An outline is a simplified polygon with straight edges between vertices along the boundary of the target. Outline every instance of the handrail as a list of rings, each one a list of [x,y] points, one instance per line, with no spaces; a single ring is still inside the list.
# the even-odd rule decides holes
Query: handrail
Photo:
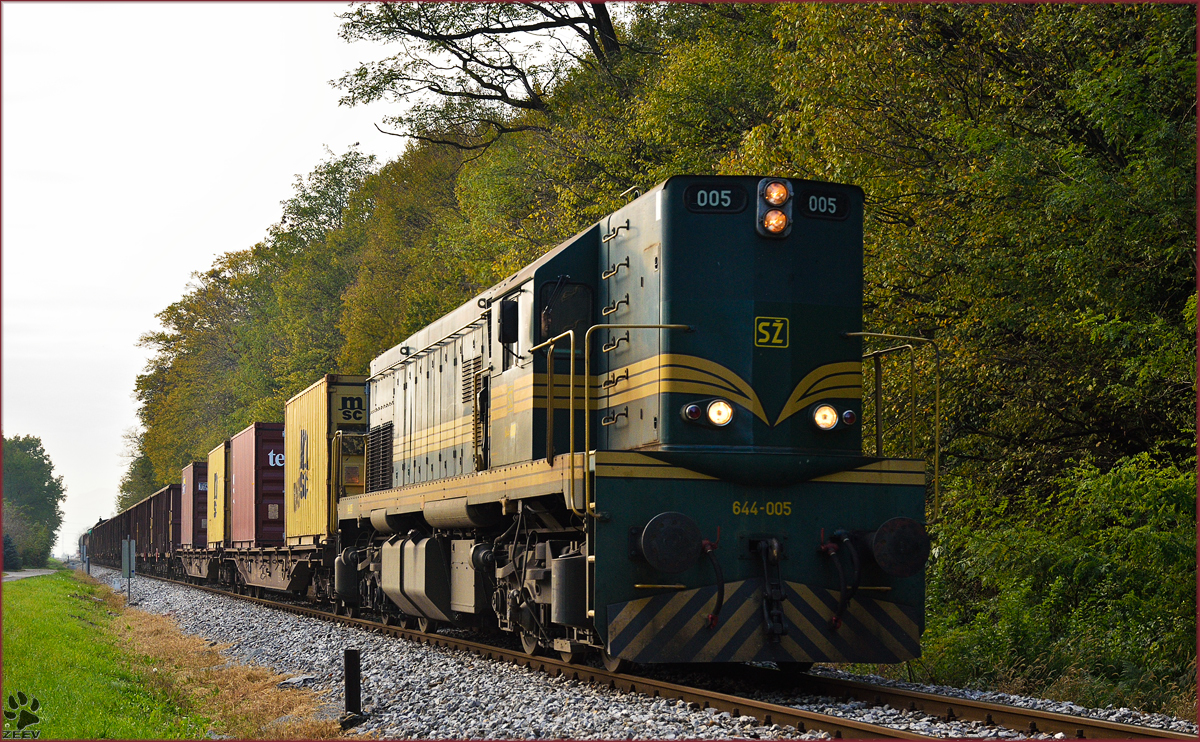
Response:
[[[575,434],[574,417],[575,412],[574,401],[575,377],[575,330],[568,330],[559,335],[535,346],[529,350],[532,359],[532,354],[543,347],[550,346],[547,355],[547,404],[549,419],[553,420],[554,408],[553,369],[555,344],[565,337],[569,337],[570,343],[569,398],[568,420],[569,430],[569,507],[574,515],[585,518],[585,512],[575,509]],[[553,435],[552,423],[547,430],[548,437]],[[585,389],[588,380],[585,374]],[[552,439],[547,445],[552,447]]]
[[[876,449],[876,456],[882,456],[883,444],[882,415],[880,411],[882,407],[882,367],[880,359],[884,356],[902,350],[908,350],[909,366],[909,388],[911,421],[910,426],[910,445],[908,449],[910,455],[914,455],[916,450],[915,443],[915,423],[916,417],[915,394],[915,361],[914,346],[910,344],[904,344],[868,353],[862,356],[863,360],[873,359],[875,367]]]
[[[607,329],[611,330],[620,329],[627,330],[638,329],[683,330],[691,332],[694,328],[689,325],[679,324],[608,324],[604,325],[594,325],[586,331],[584,341],[584,372],[585,378],[590,380],[590,354],[592,333],[598,329]],[[585,441],[584,504],[586,512],[594,518],[597,514],[594,505],[594,491],[589,492],[590,476],[592,469],[592,454],[590,444],[590,419],[589,384],[585,384],[584,391]]]
[[[486,318],[490,313],[490,309],[483,312],[477,317],[470,322],[450,333],[430,343],[416,351],[411,351],[407,353],[402,352],[403,358],[387,367],[368,377],[368,380],[373,380],[410,360],[412,360],[431,349],[436,347],[453,338],[460,336],[463,331],[473,326]]]
[[[934,351],[935,359],[935,424],[934,443],[935,447],[934,466],[934,507],[933,512],[936,519],[940,514],[940,486],[939,482],[940,472],[940,351],[936,342],[928,338],[882,333],[859,332],[843,333],[843,337],[862,337],[900,340],[931,345]]]

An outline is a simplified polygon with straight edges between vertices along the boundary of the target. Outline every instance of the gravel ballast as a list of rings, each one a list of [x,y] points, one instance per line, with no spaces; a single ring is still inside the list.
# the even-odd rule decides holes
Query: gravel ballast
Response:
[[[628,693],[485,659],[457,650],[430,646],[297,615],[228,597],[146,578],[134,578],[132,589],[134,608],[172,617],[183,631],[215,642],[230,661],[261,665],[289,677],[288,685],[311,687],[325,697],[331,711],[344,708],[342,660],[344,649],[359,648],[362,658],[362,704],[367,720],[349,732],[390,738],[567,739],[826,739],[822,732],[799,733],[791,727],[761,725],[756,718],[694,708],[683,702]],[[975,722],[947,722],[925,714],[813,696],[773,693],[769,698],[756,693],[763,700],[935,736],[962,738],[1024,738],[1028,735]],[[900,683],[878,678],[844,675],[853,678],[978,699],[1195,733],[1195,724],[1161,715],[1145,715],[1125,709],[1096,710],[1039,699]],[[93,567],[92,575],[125,593],[125,582],[119,572]]]

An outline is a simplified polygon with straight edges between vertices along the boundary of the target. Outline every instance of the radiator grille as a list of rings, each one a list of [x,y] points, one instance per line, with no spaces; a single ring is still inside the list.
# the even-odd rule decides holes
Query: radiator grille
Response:
[[[482,368],[482,357],[476,357],[471,359],[464,359],[462,366],[462,403],[471,403],[478,390],[476,386],[477,379],[476,375]]]
[[[392,454],[393,432],[393,422],[388,422],[370,429],[367,448],[367,492],[389,489],[392,485],[393,468]]]

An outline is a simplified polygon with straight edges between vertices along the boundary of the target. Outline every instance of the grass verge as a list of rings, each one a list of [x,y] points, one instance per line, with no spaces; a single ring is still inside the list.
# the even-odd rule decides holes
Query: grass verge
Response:
[[[217,721],[220,732],[238,739],[328,739],[341,736],[341,728],[335,720],[320,717],[321,700],[309,689],[279,689],[278,684],[287,677],[261,667],[229,663],[219,653],[226,645],[214,645],[196,636],[183,634],[172,620],[164,616],[128,609],[114,625],[115,637],[129,653],[142,656],[151,667],[149,683],[179,697],[182,704],[202,710]]]
[[[82,585],[68,572],[57,573],[8,583],[3,587],[3,697],[25,693],[27,710],[37,698],[38,709],[29,709],[39,720],[22,730],[51,739],[106,738],[128,739],[191,738],[203,736],[210,725],[206,718],[190,716],[168,697],[155,693],[144,685],[140,667],[125,657],[106,633],[122,606],[112,594],[102,595],[97,585]],[[5,731],[16,731],[20,718],[5,721]]]
[[[30,701],[37,697],[39,723],[28,725],[25,732],[39,731],[42,739],[116,738],[121,739],[164,739],[201,738],[213,732],[241,739],[324,739],[341,736],[336,721],[318,719],[319,698],[311,690],[276,688],[282,677],[261,668],[227,663],[215,647],[197,637],[184,635],[170,619],[124,607],[124,596],[81,574],[61,571],[56,574],[9,583],[3,589],[3,697],[22,691]],[[5,729],[16,729],[13,721]]]

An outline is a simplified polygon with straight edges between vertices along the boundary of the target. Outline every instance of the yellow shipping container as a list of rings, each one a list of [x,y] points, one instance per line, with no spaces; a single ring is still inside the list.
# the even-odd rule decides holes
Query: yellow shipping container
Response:
[[[365,436],[367,429],[366,377],[358,375],[337,375],[329,374],[289,400],[285,406],[285,531],[288,545],[318,544],[328,540],[337,530],[337,501],[341,495],[362,494],[365,490]],[[335,446],[340,440],[340,450]]]
[[[227,495],[227,474],[229,441],[225,440],[208,454],[208,475],[207,538],[209,548],[229,545],[231,520],[228,516],[229,499]]]

